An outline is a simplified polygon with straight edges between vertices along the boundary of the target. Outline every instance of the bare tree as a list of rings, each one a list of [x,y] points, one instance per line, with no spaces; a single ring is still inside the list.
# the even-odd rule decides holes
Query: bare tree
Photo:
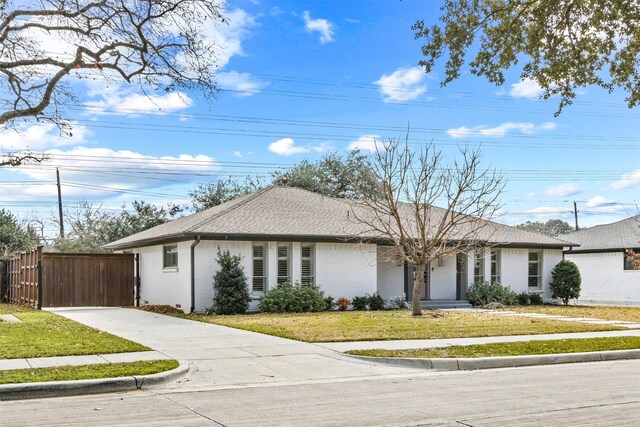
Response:
[[[0,167],[4,167],[6,166],[13,167],[31,163],[40,163],[43,161],[48,160],[48,155],[41,153],[35,153],[27,151],[23,151],[21,152],[17,152],[6,155],[0,156]]]
[[[378,148],[372,156],[372,167],[382,187],[381,194],[374,194],[363,200],[353,201],[353,211],[357,221],[365,226],[365,234],[394,245],[396,260],[409,263],[415,267],[412,294],[412,305],[413,315],[421,315],[420,295],[426,269],[430,262],[450,254],[465,253],[486,243],[493,233],[491,223],[487,220],[493,217],[499,207],[497,201],[504,187],[504,179],[497,171],[479,168],[481,157],[479,151],[471,151],[466,148],[460,149],[461,158],[447,164],[441,152],[428,144],[416,150],[411,149],[408,144],[392,140]]]
[[[197,87],[207,94],[215,93],[214,74],[217,68],[217,46],[212,38],[207,38],[207,26],[225,21],[218,1],[204,0],[37,0],[26,2],[14,2],[10,0],[0,0],[0,125],[10,126],[17,118],[32,117],[53,122],[62,128],[66,125],[61,109],[65,103],[75,100],[74,93],[64,80],[67,75],[74,75],[78,78],[93,77],[118,82],[136,83],[143,90],[163,90],[169,92]]]

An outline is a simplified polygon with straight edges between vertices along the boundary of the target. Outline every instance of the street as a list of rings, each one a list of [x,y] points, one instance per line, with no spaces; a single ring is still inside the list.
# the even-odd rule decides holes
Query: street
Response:
[[[2,426],[139,425],[151,426],[248,425],[298,425],[327,426],[360,425],[519,426],[597,425],[602,426],[638,425],[640,421],[640,362],[635,360],[460,372],[429,372],[361,378],[316,380],[291,383],[271,383],[252,386],[216,386],[194,389],[169,387],[130,393],[4,402],[0,404],[0,418]]]

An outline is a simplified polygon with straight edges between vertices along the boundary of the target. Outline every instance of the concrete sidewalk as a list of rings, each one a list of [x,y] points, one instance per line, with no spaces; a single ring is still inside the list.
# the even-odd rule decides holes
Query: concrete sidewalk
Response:
[[[75,366],[97,364],[122,363],[130,362],[160,360],[168,360],[172,358],[157,351],[145,351],[143,352],[136,352],[90,355],[68,356],[30,358],[8,359],[0,359],[0,371],[7,370],[40,368],[66,366]]]

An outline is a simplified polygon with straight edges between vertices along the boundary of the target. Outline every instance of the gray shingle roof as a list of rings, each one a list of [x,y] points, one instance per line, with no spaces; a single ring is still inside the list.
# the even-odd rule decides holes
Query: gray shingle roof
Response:
[[[612,249],[617,250],[640,247],[640,214],[614,223],[596,226],[571,233],[562,236],[562,238],[579,244],[581,246],[574,251],[588,251]]]
[[[148,245],[174,240],[189,240],[198,235],[204,238],[237,239],[270,239],[343,240],[357,238],[376,238],[367,227],[354,219],[353,212],[357,212],[358,207],[353,207],[348,201],[324,196],[298,188],[270,187],[203,211],[175,220],[111,243],[107,247],[114,249],[122,249]],[[571,245],[567,242],[535,233],[528,232],[492,222],[487,222],[479,238],[495,244],[548,247],[561,247]],[[444,210],[440,208],[433,208],[432,212],[434,216],[442,215]]]

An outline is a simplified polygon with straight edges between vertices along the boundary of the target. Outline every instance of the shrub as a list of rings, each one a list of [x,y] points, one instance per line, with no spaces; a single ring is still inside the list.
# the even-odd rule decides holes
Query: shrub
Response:
[[[565,306],[568,305],[570,299],[576,299],[579,297],[581,286],[581,277],[578,267],[572,262],[567,260],[563,260],[556,265],[552,271],[552,281],[549,283],[553,298],[559,298]]]
[[[351,300],[345,297],[341,297],[336,300],[336,303],[339,310],[344,311],[348,308],[349,304],[351,304]]]
[[[356,310],[363,311],[368,309],[368,305],[369,297],[368,295],[364,295],[362,296],[354,296],[352,300],[352,306],[354,310]]]
[[[530,303],[530,296],[529,292],[522,292],[517,295],[519,305],[529,305]]]
[[[536,292],[528,291],[530,292],[523,292],[517,295],[519,305],[543,305],[543,300],[542,295]]]
[[[473,306],[484,306],[490,303],[499,303],[505,305],[514,305],[518,304],[518,295],[508,287],[500,285],[499,283],[479,282],[472,285],[467,292],[467,299]]]
[[[375,293],[368,297],[368,304],[369,310],[375,311],[384,310],[385,306],[385,302],[378,292],[375,292]]]
[[[324,298],[325,302],[325,310],[331,310],[335,308],[336,306],[336,304],[332,296],[328,296]]]
[[[239,255],[231,255],[228,250],[224,251],[218,250],[218,255],[217,262],[221,269],[215,274],[213,285],[215,293],[213,300],[213,311],[217,314],[240,314],[245,313],[248,308],[251,299],[248,288],[248,282],[244,272],[244,269],[240,263],[241,259]]]
[[[408,308],[408,303],[407,303],[405,295],[401,295],[403,296],[398,296],[390,298],[388,302],[386,307],[391,310],[397,310],[404,309]]]
[[[541,294],[536,292],[530,292],[529,295],[529,303],[532,305],[543,305],[544,303],[543,298]]]
[[[259,305],[259,309],[263,312],[270,313],[309,312],[313,312],[326,311],[327,305],[323,292],[315,285],[308,285],[292,284],[287,282],[279,284],[266,292]]]

